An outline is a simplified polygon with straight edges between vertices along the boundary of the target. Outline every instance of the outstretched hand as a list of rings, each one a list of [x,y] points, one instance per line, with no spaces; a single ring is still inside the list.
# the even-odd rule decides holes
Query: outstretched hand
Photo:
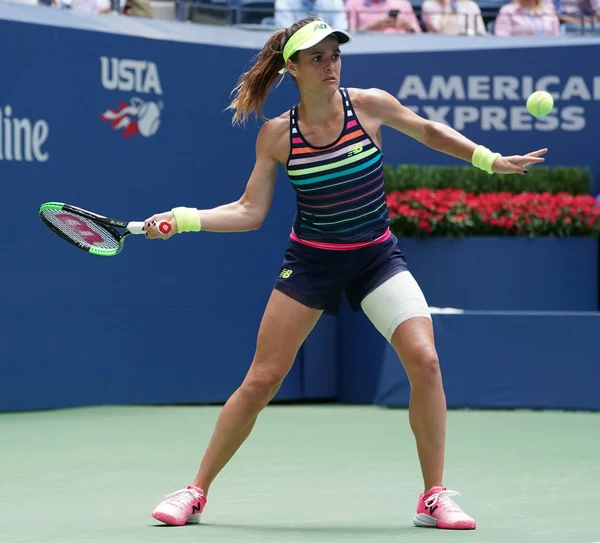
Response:
[[[524,174],[528,173],[527,166],[544,162],[545,158],[540,158],[540,156],[546,153],[548,149],[544,148],[533,152],[531,152],[524,156],[516,155],[506,157],[502,156],[497,158],[493,165],[493,169],[494,173],[505,174]]]

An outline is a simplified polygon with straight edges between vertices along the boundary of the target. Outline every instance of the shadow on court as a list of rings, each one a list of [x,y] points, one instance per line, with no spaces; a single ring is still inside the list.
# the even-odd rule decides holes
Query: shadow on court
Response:
[[[423,531],[433,531],[412,526],[401,526],[397,527],[389,526],[367,525],[358,526],[354,525],[350,527],[342,525],[316,525],[305,526],[299,525],[247,524],[231,524],[227,523],[217,524],[201,523],[196,525],[187,525],[174,528],[202,529],[219,531],[220,530],[238,530],[245,533],[250,533],[255,532],[269,534],[280,534],[282,535],[296,533],[320,535],[326,536],[331,535],[365,536],[382,535],[398,536],[409,533],[413,535]],[[173,528],[173,527],[161,524],[162,525],[152,525],[151,528]]]

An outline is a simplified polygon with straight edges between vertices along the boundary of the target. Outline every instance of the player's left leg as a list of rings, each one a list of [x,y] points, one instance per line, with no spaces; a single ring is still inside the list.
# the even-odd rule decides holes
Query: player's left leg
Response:
[[[450,496],[459,494],[445,488],[442,482],[444,465],[446,418],[446,403],[438,357],[435,346],[432,322],[424,295],[409,271],[400,271],[373,290],[362,300],[361,307],[369,319],[394,348],[403,365],[410,383],[409,417],[411,428],[415,437],[425,487],[420,496],[413,521],[415,525],[453,529],[475,529],[475,521],[463,512]]]

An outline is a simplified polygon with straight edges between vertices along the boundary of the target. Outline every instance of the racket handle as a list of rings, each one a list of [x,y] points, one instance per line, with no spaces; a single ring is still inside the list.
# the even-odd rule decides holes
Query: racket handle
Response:
[[[129,222],[127,226],[127,230],[133,234],[145,234],[144,227],[144,222],[137,222]],[[165,221],[161,221],[157,226],[157,228],[162,234],[166,235],[171,232],[171,226],[169,222]]]
[[[127,225],[127,230],[133,234],[144,234],[144,222],[138,222],[132,221],[134,222],[129,222]]]
[[[171,231],[171,226],[169,222],[165,221],[161,221],[158,225],[157,227],[160,232],[165,235],[168,235]]]

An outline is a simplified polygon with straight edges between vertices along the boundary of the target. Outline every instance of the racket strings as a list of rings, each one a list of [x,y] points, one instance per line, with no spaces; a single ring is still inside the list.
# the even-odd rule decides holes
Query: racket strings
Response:
[[[111,232],[87,218],[65,211],[53,209],[47,209],[42,212],[44,218],[55,228],[63,234],[73,240],[88,247],[93,247],[111,250],[116,250],[119,246],[119,242]]]

